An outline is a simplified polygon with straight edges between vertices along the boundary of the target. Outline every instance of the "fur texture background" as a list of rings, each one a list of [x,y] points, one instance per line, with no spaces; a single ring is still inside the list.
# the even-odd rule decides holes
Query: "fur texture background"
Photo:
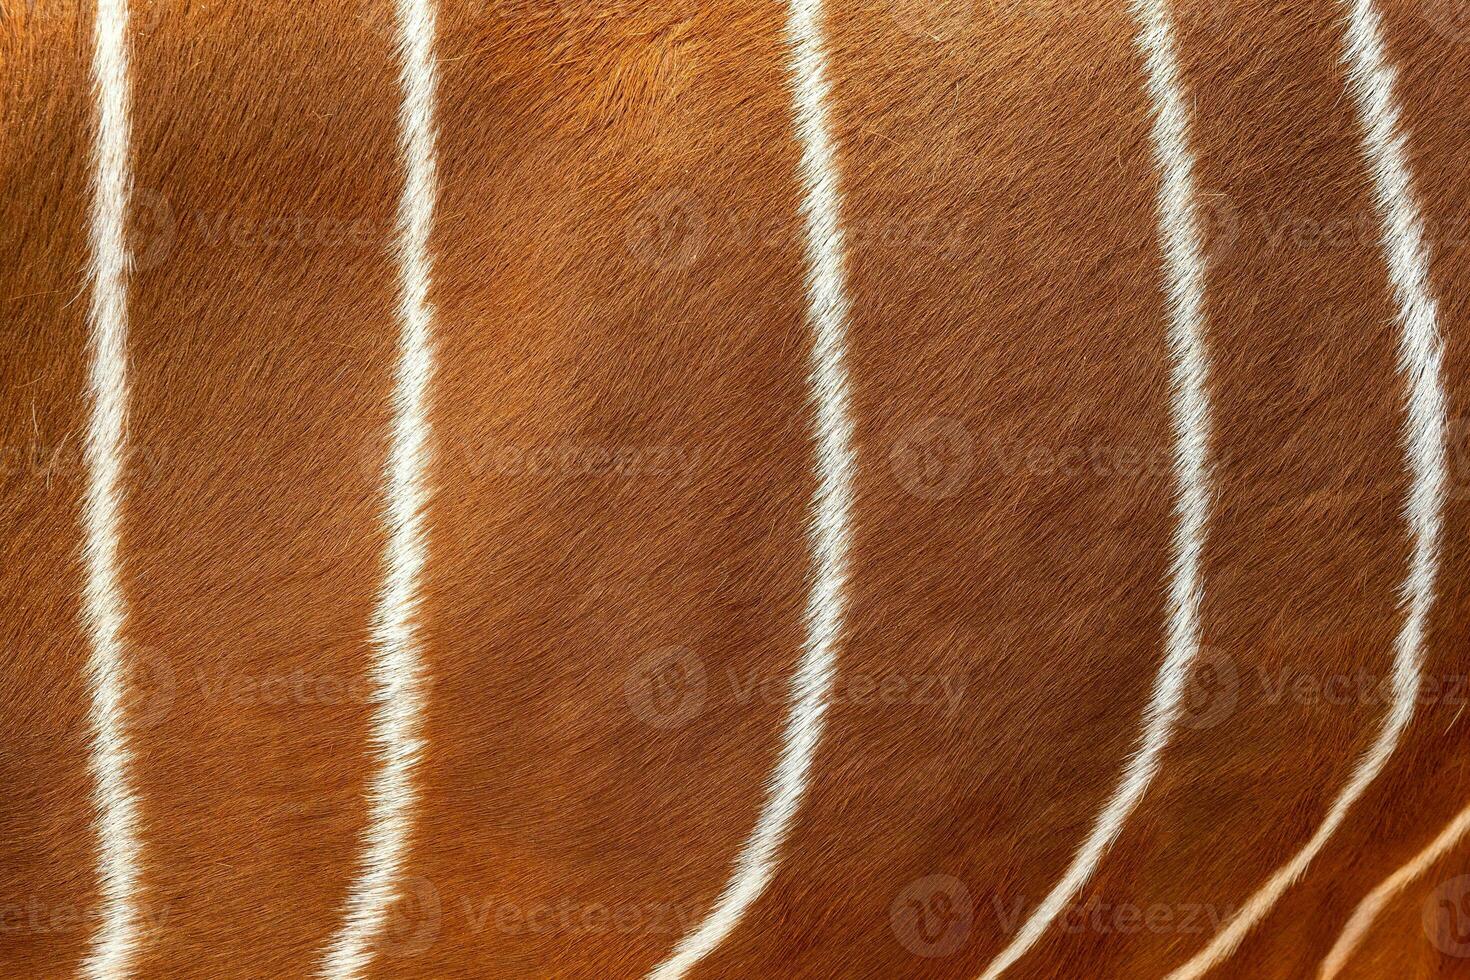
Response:
[[[777,752],[809,583],[805,520],[813,488],[799,183],[779,3],[444,2],[439,9],[439,201],[432,245],[438,341],[429,551],[420,621],[429,686],[411,875],[374,977],[632,977],[646,974],[711,905],[753,823]],[[825,22],[852,300],[848,337],[858,471],[849,606],[826,734],[776,878],[729,939],[694,971],[699,977],[974,977],[1053,883],[1115,785],[1161,656],[1173,499],[1165,315],[1147,96],[1126,3],[831,0]],[[368,621],[380,582],[382,481],[396,333],[393,222],[401,181],[394,21],[388,3],[177,3],[134,4],[131,401],[122,551],[143,846],[141,977],[302,977],[336,926],[366,823]],[[1204,644],[1185,718],[1154,784],[1082,896],[1008,976],[1151,978],[1180,965],[1308,837],[1381,723],[1408,549],[1396,326],[1359,133],[1340,58],[1342,8],[1335,0],[1175,3],[1206,236],[1214,494],[1204,566]],[[0,975],[73,976],[95,925],[96,893],[79,600],[91,97],[88,5],[7,0],[0,22]],[[1451,421],[1450,488],[1421,707],[1401,747],[1326,850],[1219,975],[1311,977],[1357,903],[1470,803],[1470,219],[1470,22],[1446,4],[1380,2],[1440,307]],[[1470,976],[1470,845],[1460,845],[1388,907],[1346,975],[1364,978]]]

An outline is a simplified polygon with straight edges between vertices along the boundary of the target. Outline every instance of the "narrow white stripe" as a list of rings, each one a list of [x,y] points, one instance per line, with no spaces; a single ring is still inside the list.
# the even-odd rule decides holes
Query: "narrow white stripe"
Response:
[[[122,631],[128,613],[118,578],[118,533],[123,495],[119,482],[126,446],[127,406],[127,254],[126,227],[131,179],[129,171],[130,103],[127,45],[127,8],[125,0],[99,0],[94,28],[93,81],[97,98],[97,121],[90,228],[91,245],[90,378],[91,413],[85,446],[87,485],[83,509],[85,581],[82,614],[91,645],[88,669],[92,698],[89,718],[93,737],[91,759],[97,815],[100,922],[80,971],[87,980],[113,980],[127,976],[138,945],[137,910],[139,851],[137,799],[129,778],[132,765],[126,714],[127,669]]]
[[[1143,719],[1141,744],[1127,763],[1119,785],[1065,873],[1014,937],[982,974],[983,980],[996,979],[1028,950],[1091,877],[1156,774],[1175,727],[1188,674],[1199,648],[1200,558],[1206,535],[1210,501],[1208,457],[1211,429],[1204,316],[1205,273],[1196,203],[1188,113],[1177,63],[1173,26],[1165,0],[1133,0],[1132,8],[1139,25],[1137,41],[1145,60],[1148,92],[1154,109],[1152,140],[1160,178],[1158,207],[1165,268],[1172,378],[1171,417],[1175,435],[1174,468],[1178,488],[1167,609],[1166,653]]]
[[[709,915],[677,944],[669,958],[650,972],[650,980],[677,980],[721,943],[771,881],[780,859],[779,850],[803,797],[812,760],[823,729],[828,696],[833,677],[844,612],[855,463],[845,358],[845,325],[848,308],[837,161],[827,118],[828,83],[821,31],[821,0],[793,0],[787,27],[794,79],[794,122],[801,148],[800,175],[804,189],[802,211],[806,225],[807,297],[808,319],[814,334],[809,373],[810,397],[814,408],[816,489],[811,506],[810,529],[814,582],[805,613],[806,637],[802,657],[791,683],[792,706],[778,763],[770,780],[763,812],[738,856],[732,876]]]
[[[395,381],[393,430],[387,467],[385,580],[372,627],[376,708],[371,741],[380,765],[368,788],[369,820],[362,866],[348,896],[345,923],[329,945],[321,976],[334,980],[360,977],[373,958],[373,945],[383,932],[389,909],[400,896],[402,874],[412,835],[417,794],[413,777],[422,750],[423,674],[416,624],[420,580],[426,557],[424,513],[429,493],[426,476],[430,456],[428,406],[434,363],[431,307],[428,298],[431,269],[428,245],[436,198],[434,8],[432,0],[399,0],[396,7],[400,38],[403,97],[400,124],[406,180],[399,208],[397,252],[401,275],[399,360]]]
[[[1467,807],[1423,850],[1374,889],[1357,907],[1340,936],[1322,963],[1319,974],[1320,980],[1331,980],[1340,972],[1384,908],[1407,886],[1434,865],[1470,832],[1470,807]]]
[[[1411,562],[1401,593],[1408,612],[1395,644],[1393,675],[1394,701],[1381,731],[1311,839],[1256,892],[1206,948],[1170,976],[1170,980],[1198,977],[1228,956],[1290,886],[1296,882],[1346,818],[1351,807],[1383,769],[1411,719],[1420,682],[1422,659],[1422,635],[1432,602],[1446,475],[1445,447],[1446,405],[1441,383],[1441,345],[1437,324],[1437,307],[1428,282],[1428,256],[1406,159],[1407,155],[1394,92],[1395,71],[1387,62],[1380,20],[1371,0],[1345,0],[1349,11],[1344,51],[1349,87],[1356,102],[1377,210],[1383,225],[1383,242],[1390,282],[1400,321],[1399,368],[1406,382],[1408,407],[1404,435],[1411,484],[1404,510],[1412,541]]]

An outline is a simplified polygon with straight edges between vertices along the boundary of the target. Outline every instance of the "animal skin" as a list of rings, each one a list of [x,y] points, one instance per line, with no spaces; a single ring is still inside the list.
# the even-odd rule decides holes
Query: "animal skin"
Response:
[[[1455,0],[375,0],[292,2],[0,0],[0,976],[27,978],[1141,978],[1470,978],[1470,199],[1470,7]]]

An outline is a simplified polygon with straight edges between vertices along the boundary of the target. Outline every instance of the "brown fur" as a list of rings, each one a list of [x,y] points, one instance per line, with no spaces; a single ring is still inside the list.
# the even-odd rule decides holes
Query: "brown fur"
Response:
[[[429,685],[410,872],[374,977],[641,977],[708,911],[754,822],[779,745],[811,572],[805,529],[813,487],[802,225],[782,4],[444,2],[439,15],[439,197],[432,239],[437,348],[422,636]],[[850,600],[827,730],[776,878],[697,977],[975,977],[1057,878],[1115,785],[1160,661],[1175,487],[1150,111],[1126,3],[829,2],[826,22],[852,306],[847,338],[858,464]],[[369,618],[381,579],[382,483],[396,338],[397,60],[390,4],[174,3],[134,4],[130,446],[121,555],[143,849],[141,977],[305,976],[338,924],[367,820]],[[1388,707],[1355,685],[1387,676],[1408,545],[1394,314],[1332,0],[1175,4],[1206,229],[1214,478],[1198,689],[1158,777],[1092,881],[1009,977],[1156,977],[1181,964],[1313,831]],[[80,558],[91,104],[89,5],[8,0],[0,8],[0,683],[0,975],[73,976],[97,923]],[[1420,850],[1470,799],[1463,708],[1470,668],[1470,195],[1465,182],[1470,26],[1440,6],[1381,0],[1416,186],[1429,233],[1450,403],[1452,484],[1427,647],[1430,691],[1397,753],[1320,857],[1219,975],[1310,978],[1361,897]],[[1432,942],[1441,884],[1470,870],[1463,844],[1392,903],[1351,965],[1350,977],[1470,976],[1470,963]],[[1346,677],[1346,700],[1311,692]]]

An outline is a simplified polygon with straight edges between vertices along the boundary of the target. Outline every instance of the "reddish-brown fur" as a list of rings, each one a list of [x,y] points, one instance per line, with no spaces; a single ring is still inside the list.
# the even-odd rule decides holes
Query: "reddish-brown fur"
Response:
[[[709,910],[756,818],[779,747],[812,572],[806,526],[813,487],[803,235],[783,3],[443,2],[439,14],[438,203],[431,241],[437,347],[422,636],[426,739],[404,897],[373,966],[373,977],[638,977]],[[695,977],[975,977],[1059,876],[1117,782],[1161,658],[1174,494],[1165,308],[1149,104],[1127,3],[828,0],[825,26],[848,258],[848,355],[858,468],[847,617],[826,731],[775,879]],[[304,977],[339,926],[367,819],[369,618],[381,585],[383,476],[397,335],[398,59],[392,4],[176,3],[133,4],[130,403],[121,557],[144,874],[139,977]],[[1342,6],[1334,0],[1179,0],[1174,6],[1205,225],[1214,477],[1197,688],[1158,777],[1090,883],[1009,977],[1157,977],[1178,966],[1310,836],[1388,707],[1354,685],[1388,676],[1408,553],[1397,327],[1358,128],[1341,61]],[[89,4],[9,0],[0,12],[0,976],[74,976],[98,920],[80,568],[92,106]],[[1452,477],[1424,670],[1431,689],[1388,767],[1320,857],[1217,975],[1310,978],[1359,901],[1470,803],[1464,700],[1470,697],[1470,121],[1470,22],[1444,5],[1381,0],[1444,336]],[[1360,978],[1470,976],[1436,928],[1470,925],[1470,911],[1440,908],[1441,884],[1470,871],[1464,843],[1393,901],[1344,975]],[[1346,700],[1309,688],[1348,677]]]

